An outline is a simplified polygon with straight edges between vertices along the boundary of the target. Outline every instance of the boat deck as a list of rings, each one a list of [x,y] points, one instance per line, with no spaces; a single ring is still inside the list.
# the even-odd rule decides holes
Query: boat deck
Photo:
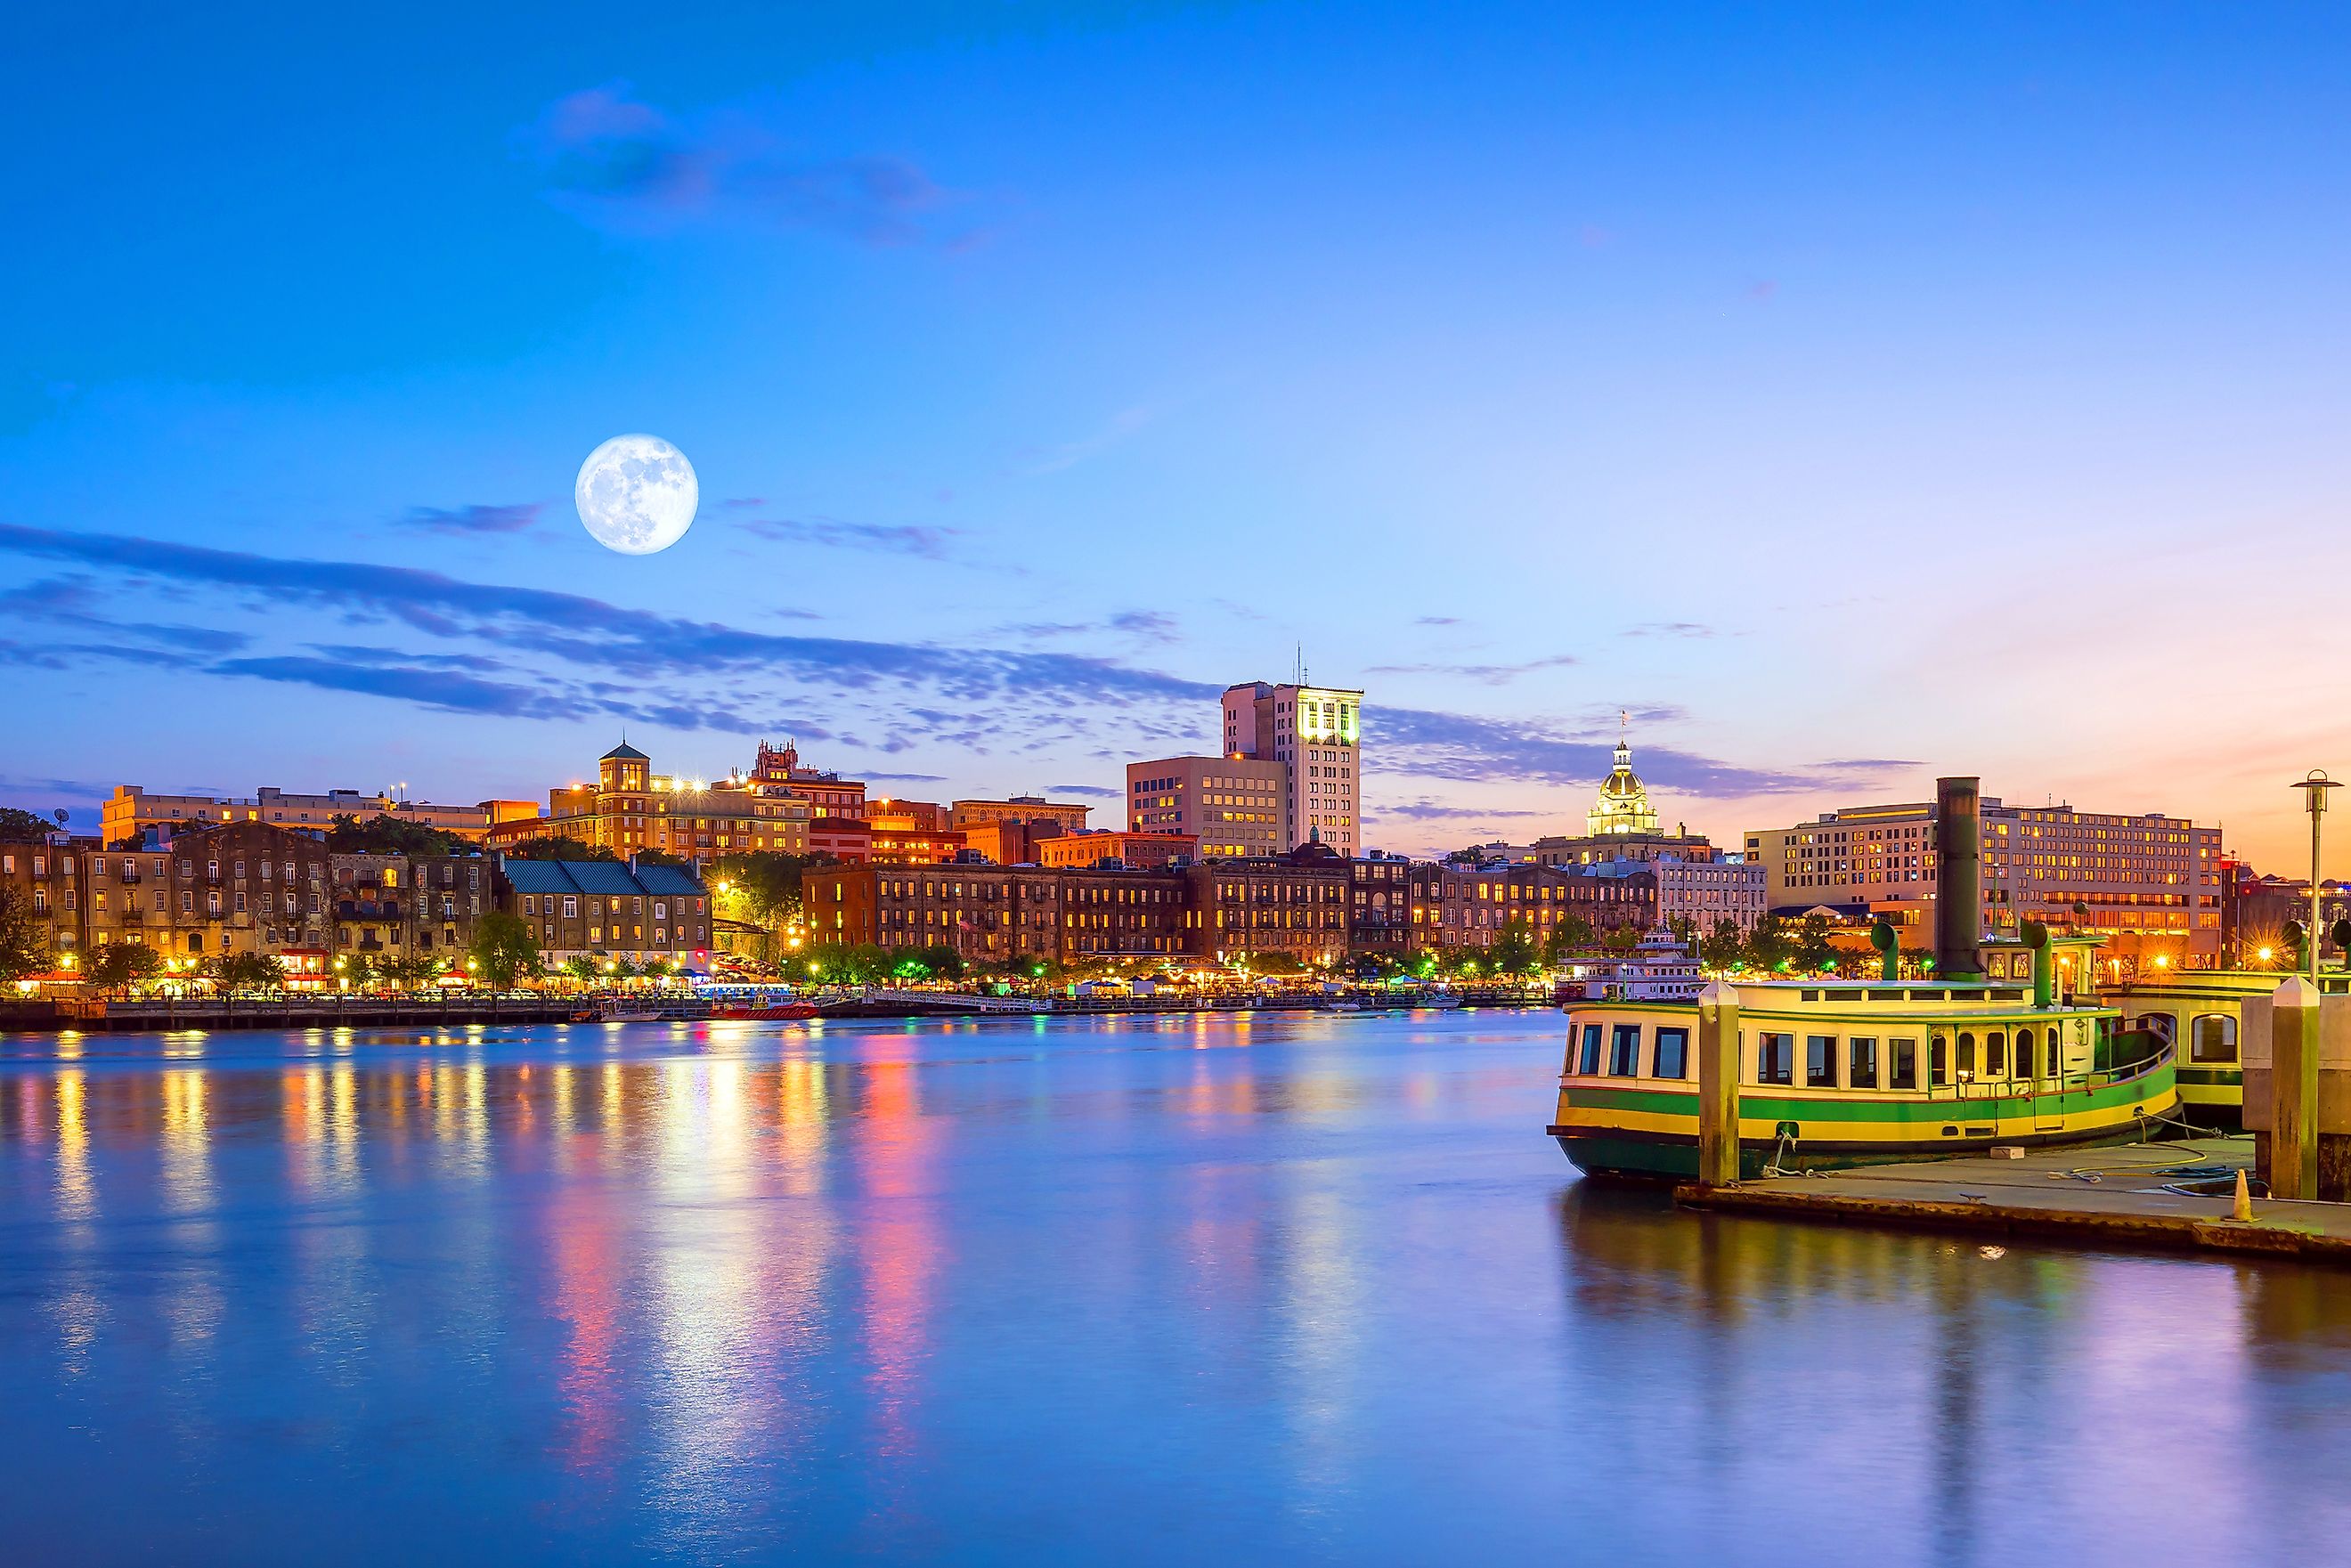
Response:
[[[2262,1253],[2351,1264],[2351,1205],[2254,1198],[2251,1225],[2231,1219],[2233,1172],[2252,1166],[2252,1139],[2241,1134],[2138,1145],[2028,1150],[2021,1158],[1954,1158],[1762,1179],[1716,1189],[1687,1184],[1676,1187],[1677,1201],[1694,1208],[1828,1222],[1970,1231],[2063,1239],[2105,1247]],[[2209,1195],[2170,1190],[2189,1170],[2214,1173],[2230,1184]]]

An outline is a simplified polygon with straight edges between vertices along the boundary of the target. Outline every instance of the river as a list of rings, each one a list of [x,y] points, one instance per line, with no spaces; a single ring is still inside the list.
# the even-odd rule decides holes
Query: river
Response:
[[[1678,1214],[1656,1194],[1581,1183],[1543,1133],[1558,1064],[1556,1013],[1462,1012],[323,1032],[0,1038],[0,1544],[12,1563],[2224,1563],[2341,1561],[2351,1517],[2351,1277],[2288,1265],[2115,1256]]]

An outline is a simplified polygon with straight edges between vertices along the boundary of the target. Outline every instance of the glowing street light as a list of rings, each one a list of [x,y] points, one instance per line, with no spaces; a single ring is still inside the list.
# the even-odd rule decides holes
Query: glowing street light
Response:
[[[2315,984],[2319,971],[2319,954],[2322,933],[2320,919],[2320,852],[2323,815],[2326,808],[2326,791],[2340,786],[2322,770],[2313,768],[2304,779],[2291,786],[2305,791],[2305,807],[2311,821],[2310,913],[2305,943],[2305,956],[2308,977]]]

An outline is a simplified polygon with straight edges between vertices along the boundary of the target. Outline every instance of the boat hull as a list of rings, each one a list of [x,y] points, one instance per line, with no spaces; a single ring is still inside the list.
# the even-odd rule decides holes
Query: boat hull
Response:
[[[2179,1104],[2174,1065],[2168,1059],[2139,1072],[2060,1092],[1959,1100],[1741,1094],[1740,1161],[1742,1178],[1752,1179],[1774,1161],[1782,1171],[1844,1168],[1982,1153],[1996,1145],[2032,1147],[2123,1142],[2145,1136],[2150,1119],[2171,1114]],[[1562,1088],[1559,1121],[1548,1129],[1573,1164],[1589,1175],[1687,1180],[1697,1175],[1698,1117],[1696,1092],[1576,1084]]]

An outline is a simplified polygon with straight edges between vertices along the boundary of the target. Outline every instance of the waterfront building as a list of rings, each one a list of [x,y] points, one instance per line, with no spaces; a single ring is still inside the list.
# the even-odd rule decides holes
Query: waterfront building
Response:
[[[1600,933],[1629,925],[1645,931],[1656,924],[1655,875],[1644,862],[1613,862],[1601,866],[1572,869],[1521,862],[1483,865],[1417,864],[1412,868],[1410,903],[1414,947],[1489,947],[1514,920],[1523,921],[1537,942],[1544,942],[1572,915],[1581,917]]]
[[[811,818],[862,818],[866,815],[866,786],[862,781],[842,779],[837,772],[803,766],[794,741],[789,739],[779,749],[759,742],[749,783],[761,793],[778,793],[807,802]]]
[[[1291,846],[1286,827],[1290,768],[1285,761],[1241,757],[1178,756],[1126,765],[1126,825],[1136,831],[1187,834],[1196,837],[1202,858],[1273,855]]]
[[[421,956],[462,964],[480,915],[496,908],[503,884],[496,860],[480,855],[411,855],[339,853],[329,856],[334,925],[333,947],[337,957]]]
[[[2254,873],[2249,866],[2231,862],[2224,866],[2221,881],[2222,961],[2230,966],[2254,968],[2285,965],[2288,924],[2307,926],[2312,920],[2309,879]],[[2332,956],[2342,951],[2331,937],[2335,922],[2351,916],[2351,886],[2332,878],[2321,881],[2318,924],[2322,956]]]
[[[1036,862],[1047,867],[1086,867],[1110,861],[1133,868],[1155,868],[1195,858],[1200,842],[1194,835],[1175,832],[1100,831],[1061,834],[1039,840],[1035,845]]]
[[[1412,946],[1410,861],[1376,852],[1349,863],[1350,902],[1348,912],[1348,947],[1351,957],[1384,956],[1403,960]]]
[[[733,777],[713,784],[677,776],[654,774],[650,756],[623,741],[599,759],[596,784],[560,786],[549,791],[549,810],[545,817],[514,818],[490,825],[485,835],[486,848],[502,851],[538,837],[565,837],[627,857],[648,849],[676,855],[704,869],[726,853],[770,852],[808,852],[812,805],[794,790]],[[854,786],[862,801],[862,784]]]
[[[1222,700],[1225,756],[1280,763],[1285,769],[1280,843],[1290,849],[1316,840],[1350,857],[1360,847],[1361,690],[1308,685],[1243,683],[1226,689]]]
[[[57,832],[31,841],[0,842],[0,883],[14,889],[29,910],[36,925],[47,941],[58,972],[69,972],[78,965],[79,952],[90,944],[89,904],[83,892],[89,859],[101,851],[101,839]],[[141,861],[151,874],[161,871],[152,854]]]
[[[1642,862],[1656,877],[1657,921],[1664,924],[1688,919],[1701,935],[1711,934],[1722,920],[1731,920],[1742,933],[1751,932],[1770,907],[1765,867],[1736,857],[1717,861],[1688,862],[1668,854]]]
[[[1196,958],[1225,964],[1258,953],[1282,953],[1311,966],[1328,967],[1343,959],[1349,945],[1351,862],[1328,844],[1311,841],[1282,855],[1225,858],[1194,865],[1187,873],[1191,906],[1186,928],[1188,951]]]
[[[252,798],[233,798],[197,793],[157,793],[137,785],[120,785],[101,806],[101,837],[107,845],[124,844],[153,832],[163,841],[182,831],[235,821],[255,821],[323,833],[336,816],[350,816],[363,822],[380,815],[479,841],[499,815],[537,809],[527,802],[495,800],[465,805],[437,805],[344,789],[319,793],[288,793],[275,788],[260,788]]]
[[[316,972],[329,953],[331,913],[327,906],[329,857],[318,830],[294,831],[255,820],[148,835],[138,852],[107,852],[86,856],[81,890],[87,907],[90,946],[114,940],[142,942],[177,958],[245,953],[277,956],[298,974]]]
[[[1981,802],[1981,929],[2013,936],[2025,918],[2107,936],[2109,956],[2128,961],[2162,955],[2182,967],[2210,967],[2220,958],[2222,919],[2220,831],[2160,813],[2130,814],[2080,811],[2067,804],[2020,808],[1987,796]],[[1751,831],[1746,835],[1747,859],[1766,868],[1768,905],[1775,912],[1793,914],[1824,907],[1856,922],[1883,915],[1898,925],[1929,926],[1937,885],[1935,807],[1931,800],[1843,809],[1789,829]]]
[[[710,945],[710,901],[701,879],[687,868],[611,862],[539,861],[502,857],[498,865],[503,903],[532,930],[545,961],[554,967],[582,958],[600,963],[625,959],[637,965],[658,960],[697,971],[706,967]]]
[[[838,950],[871,944],[890,951],[950,947],[967,962],[1063,961],[1092,957],[1176,958],[1185,952],[1189,885],[1181,871],[1081,869],[959,864],[930,866],[842,865],[810,871],[804,878],[803,904],[815,946]]]

